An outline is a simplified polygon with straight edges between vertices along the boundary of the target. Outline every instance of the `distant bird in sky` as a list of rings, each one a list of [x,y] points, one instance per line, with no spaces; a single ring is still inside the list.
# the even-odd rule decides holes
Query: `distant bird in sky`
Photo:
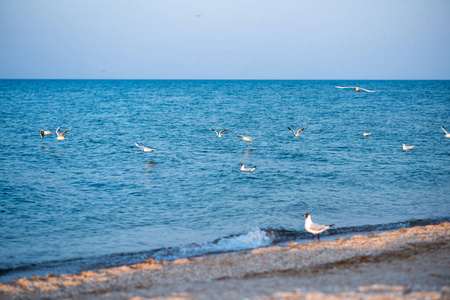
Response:
[[[441,129],[445,132],[445,136],[446,138],[450,138],[450,134],[445,128],[443,125],[441,125]]]
[[[240,164],[241,168],[240,170],[243,172],[245,171],[247,172],[251,172],[255,170],[256,168],[256,166],[249,168],[245,168],[243,163]]]
[[[139,145],[136,141],[135,144],[135,145],[140,148],[141,148],[141,151],[147,152],[151,152],[156,150],[154,149],[153,149],[143,146]]]
[[[229,128],[221,130],[220,132],[217,132],[213,127],[212,130],[213,131],[216,133],[216,137],[220,137],[223,135],[221,134],[229,130]]]
[[[42,139],[45,135],[49,135],[52,134],[53,136],[53,132],[49,130],[45,131],[42,131],[41,129],[40,134],[40,135]]]
[[[197,17],[201,17],[203,15],[199,14],[194,15]]]
[[[363,135],[365,137],[371,135],[371,132],[365,132],[364,130]]]
[[[291,127],[287,126],[288,129],[292,131],[295,137],[299,137],[301,132],[306,129],[308,128],[306,127],[299,129],[296,133]]]
[[[405,151],[413,149],[415,146],[414,145],[412,146],[406,146],[406,144],[402,144],[403,148],[404,151],[405,149]]]
[[[312,222],[311,215],[308,213],[306,213],[302,215],[302,216],[306,217],[305,222],[305,227],[306,231],[312,234],[313,234],[313,240],[314,238],[314,234],[317,234],[318,239],[320,239],[320,233],[321,233],[333,226],[334,226],[334,224],[328,225],[320,225]]]
[[[56,130],[57,137],[54,139],[59,140],[66,140],[65,135],[67,132],[73,130],[71,129],[67,130],[61,133],[60,131],[60,127],[59,126]]]
[[[237,137],[241,137],[241,139],[250,143],[251,143],[251,137],[241,136],[243,135],[237,135]]]
[[[354,89],[356,91],[360,92],[362,90],[368,92],[376,92],[373,90],[368,90],[363,88],[357,87],[342,87],[335,85],[336,88],[344,89],[349,88]]]

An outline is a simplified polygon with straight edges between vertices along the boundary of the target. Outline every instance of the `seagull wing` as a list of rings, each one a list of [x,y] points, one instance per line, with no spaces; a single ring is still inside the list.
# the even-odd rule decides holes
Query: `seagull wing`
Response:
[[[219,132],[219,134],[223,134],[221,133],[225,132],[229,130],[229,128],[225,129],[224,129]]]
[[[61,133],[61,137],[64,137],[66,133],[72,130],[73,129],[68,129],[70,130],[67,130]]]
[[[326,229],[327,229],[328,226],[326,225],[322,225],[314,223],[313,222],[310,226],[310,229],[314,231],[322,231]]]
[[[301,131],[305,130],[307,127],[303,127],[305,128],[302,128],[297,131],[297,135],[299,135]]]
[[[375,90],[369,90],[362,88],[359,89],[366,91],[367,92],[375,92]]]
[[[288,126],[286,127],[293,132],[295,135],[295,131],[291,128]]]
[[[354,89],[356,87],[343,87],[335,85],[336,88],[345,89],[346,88],[350,88]]]
[[[140,148],[142,148],[144,147],[140,145],[136,142],[135,141],[135,145]]]
[[[216,135],[220,134],[213,128],[212,127],[212,132],[213,130],[216,134]]]
[[[441,125],[441,129],[447,134],[445,135],[450,134],[448,132],[443,125]]]
[[[58,137],[62,134],[60,132],[60,128],[59,126],[56,130],[56,133]]]

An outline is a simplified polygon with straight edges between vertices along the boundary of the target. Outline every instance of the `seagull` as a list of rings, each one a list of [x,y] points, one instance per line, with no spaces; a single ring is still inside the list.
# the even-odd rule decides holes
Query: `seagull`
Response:
[[[240,164],[241,168],[240,170],[242,171],[246,171],[251,172],[255,170],[256,168],[256,166],[249,168],[245,168],[243,163]]]
[[[221,130],[220,132],[217,132],[213,127],[212,130],[213,131],[216,133],[216,137],[220,137],[223,135],[221,134],[229,130],[229,128]]]
[[[52,134],[53,136],[53,132],[49,130],[45,131],[42,131],[41,129],[40,134],[40,135],[42,139],[45,135],[49,135]]]
[[[237,137],[241,137],[242,140],[247,141],[250,143],[251,143],[251,137],[246,137],[241,135],[237,135]]]
[[[445,136],[446,138],[450,138],[450,134],[445,128],[442,124],[441,127],[444,132],[445,132]]]
[[[295,137],[299,137],[301,132],[306,129],[308,128],[306,127],[300,129],[296,132],[291,128],[288,126],[286,127],[293,132]]]
[[[365,137],[371,135],[371,132],[365,132],[364,130],[363,135]]]
[[[320,233],[321,233],[333,226],[334,226],[334,224],[328,225],[320,225],[312,222],[311,217],[309,213],[306,213],[302,215],[302,216],[306,217],[305,224],[305,228],[309,233],[313,234],[313,240],[314,238],[314,234],[317,234],[318,239],[320,239]]]
[[[405,151],[413,149],[415,146],[414,145],[412,146],[406,146],[406,144],[402,144],[403,148],[404,151],[405,149]]]
[[[59,140],[66,140],[65,135],[67,132],[73,130],[71,129],[67,130],[61,133],[60,131],[60,127],[59,126],[56,130],[57,137],[54,139]]]
[[[141,148],[141,151],[147,152],[151,152],[156,150],[154,149],[153,149],[143,146],[139,145],[136,141],[135,144],[135,145],[140,148]]]
[[[368,90],[363,88],[357,87],[342,87],[335,85],[336,88],[344,89],[346,88],[350,88],[355,90],[356,91],[360,92],[362,90],[368,92],[376,92],[373,90]]]

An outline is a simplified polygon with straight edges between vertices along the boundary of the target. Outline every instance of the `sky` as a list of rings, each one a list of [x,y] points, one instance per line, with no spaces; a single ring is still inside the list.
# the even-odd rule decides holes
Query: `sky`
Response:
[[[362,79],[450,79],[450,0],[445,0],[262,0],[192,0],[188,1],[162,0],[0,0],[0,79]]]

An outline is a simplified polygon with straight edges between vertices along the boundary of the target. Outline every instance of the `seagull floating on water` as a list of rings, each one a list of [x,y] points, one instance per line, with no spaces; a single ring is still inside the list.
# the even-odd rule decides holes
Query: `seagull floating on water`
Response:
[[[446,138],[450,138],[450,134],[445,128],[443,125],[441,125],[441,129],[445,132],[445,136]]]
[[[218,132],[213,128],[212,127],[212,132],[213,130],[216,134],[216,137],[220,137],[223,135],[221,134],[229,130],[229,128],[225,129],[222,130]]]
[[[240,170],[243,171],[251,172],[255,170],[256,168],[256,166],[249,168],[245,168],[243,163],[240,164],[241,168]]]
[[[41,129],[40,134],[40,135],[42,139],[45,135],[49,135],[52,134],[53,136],[53,132],[49,130],[45,131],[42,131]]]
[[[349,88],[354,89],[356,91],[360,92],[362,90],[368,92],[375,92],[375,90],[368,90],[363,88],[357,87],[342,87],[335,85],[336,88],[344,89]]]
[[[299,137],[301,132],[306,129],[308,128],[306,127],[300,129],[296,132],[291,128],[288,126],[286,127],[293,132],[294,136],[295,137]]]
[[[363,135],[365,137],[371,135],[371,132],[365,132],[364,130]]]
[[[312,222],[312,221],[311,217],[309,213],[306,213],[301,216],[307,217],[306,218],[305,223],[305,227],[306,231],[307,231],[313,235],[313,240],[314,238],[314,234],[317,234],[318,239],[320,239],[320,233],[321,233],[333,226],[334,226],[334,224],[328,225],[320,225]]]
[[[151,152],[156,150],[154,149],[153,149],[143,146],[139,145],[136,141],[135,144],[135,145],[140,148],[141,148],[141,151],[147,152]]]
[[[56,130],[57,137],[54,139],[59,140],[66,140],[65,135],[67,132],[73,130],[71,129],[67,130],[62,132],[61,134],[60,129],[60,128],[59,126]]]
[[[405,149],[405,151],[413,149],[415,146],[414,145],[412,146],[406,146],[406,144],[402,144],[403,148],[404,151]]]
[[[241,137],[242,140],[247,141],[250,143],[251,143],[251,137],[246,137],[241,135],[237,135],[237,137]]]

